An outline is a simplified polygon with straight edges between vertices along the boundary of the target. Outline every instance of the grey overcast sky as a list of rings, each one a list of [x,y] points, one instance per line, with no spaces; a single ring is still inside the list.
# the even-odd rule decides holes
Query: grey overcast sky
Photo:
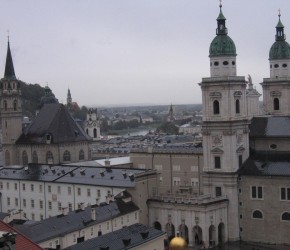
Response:
[[[9,30],[11,48],[17,77],[28,83],[38,83],[45,87],[47,83],[61,103],[66,103],[67,88],[70,88],[73,100],[80,105],[97,106],[112,104],[186,104],[201,103],[201,92],[198,84],[202,77],[209,77],[209,64],[208,51],[210,43],[215,36],[216,21],[219,11],[219,0],[213,0],[19,0],[0,0],[0,74],[3,74],[7,47],[7,30]],[[235,42],[238,54],[237,61],[238,75],[251,75],[254,83],[261,93],[260,83],[264,77],[269,77],[268,52],[275,39],[275,27],[278,21],[278,9],[281,8],[281,19],[285,27],[285,33],[290,36],[290,0],[223,0],[223,12],[226,18],[229,35]]]

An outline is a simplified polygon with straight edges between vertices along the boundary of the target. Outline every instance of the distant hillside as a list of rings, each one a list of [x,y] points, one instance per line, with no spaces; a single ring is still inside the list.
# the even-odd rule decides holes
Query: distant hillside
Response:
[[[41,98],[45,95],[44,87],[42,87],[38,84],[28,84],[24,82],[20,81],[20,86],[22,94],[23,104],[22,109],[23,107],[23,115],[31,118],[35,116],[36,111],[40,103]]]

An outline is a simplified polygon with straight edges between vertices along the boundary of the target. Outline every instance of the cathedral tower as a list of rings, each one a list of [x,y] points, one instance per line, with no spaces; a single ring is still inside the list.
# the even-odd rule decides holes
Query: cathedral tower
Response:
[[[244,76],[237,76],[236,71],[236,48],[234,42],[228,35],[225,18],[222,12],[222,5],[220,5],[220,12],[217,21],[217,25],[216,36],[213,40],[209,48],[210,66],[211,77],[203,78],[200,84],[202,92],[203,116],[203,123],[202,127],[203,137],[203,147],[204,167],[203,171],[204,189],[205,194],[210,194],[214,197],[223,196],[229,200],[228,212],[229,216],[228,226],[229,240],[237,240],[239,236],[238,204],[237,171],[242,164],[249,156],[249,136],[246,99],[246,82]]]
[[[262,83],[263,91],[264,111],[266,114],[277,115],[290,115],[290,47],[286,40],[286,37],[284,33],[284,26],[281,21],[281,15],[279,12],[279,18],[278,23],[276,27],[276,34],[274,43],[271,47],[269,54],[270,70],[270,78],[264,78]]]
[[[19,157],[16,152],[15,143],[17,139],[18,139],[22,132],[22,103],[21,96],[20,83],[17,79],[15,74],[9,41],[8,42],[7,55],[5,69],[4,78],[1,79],[0,86],[0,97],[1,101],[0,110],[1,114],[2,136],[2,140],[4,164],[5,166],[13,164],[18,164],[19,160],[18,159]]]

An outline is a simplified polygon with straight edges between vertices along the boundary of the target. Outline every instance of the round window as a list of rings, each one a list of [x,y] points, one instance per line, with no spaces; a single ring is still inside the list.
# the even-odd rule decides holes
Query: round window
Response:
[[[284,68],[288,67],[286,66],[288,65],[284,63],[282,66]]]
[[[235,61],[232,61],[232,65],[235,65]]]
[[[275,64],[274,67],[277,68],[280,66],[277,64]]]
[[[228,61],[224,61],[223,64],[224,65],[228,65],[229,64]]]
[[[218,66],[219,64],[219,62],[214,62],[214,66]]]

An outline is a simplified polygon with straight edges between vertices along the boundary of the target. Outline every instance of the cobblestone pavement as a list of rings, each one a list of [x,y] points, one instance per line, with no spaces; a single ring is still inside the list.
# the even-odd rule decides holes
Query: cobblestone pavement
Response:
[[[290,246],[274,245],[264,245],[251,243],[237,242],[236,243],[232,243],[226,244],[221,247],[209,248],[211,250],[290,250]],[[191,250],[203,250],[203,248],[197,247],[189,247],[186,249]],[[206,249],[208,249],[207,247]]]

